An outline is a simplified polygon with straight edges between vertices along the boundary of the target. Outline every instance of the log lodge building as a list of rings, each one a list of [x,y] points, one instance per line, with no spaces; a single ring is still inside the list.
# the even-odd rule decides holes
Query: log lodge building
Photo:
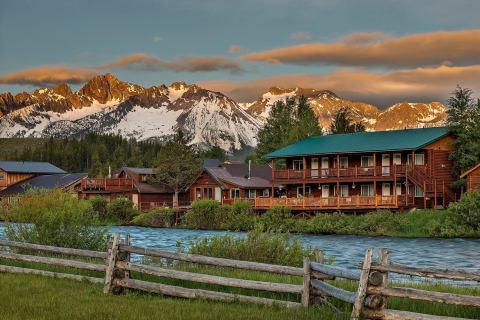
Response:
[[[402,211],[414,208],[444,208],[451,202],[456,200],[457,196],[449,187],[456,180],[453,174],[453,165],[448,155],[453,149],[451,143],[453,139],[444,126],[434,128],[410,129],[389,131],[313,136],[268,154],[267,158],[271,159],[270,165],[223,164],[218,161],[205,161],[203,171],[179,197],[180,208],[186,210],[193,201],[200,199],[214,199],[221,203],[228,204],[240,199],[249,201],[256,211],[265,211],[274,206],[287,206],[296,211],[307,212],[364,212],[382,209]],[[149,177],[155,175],[152,168],[126,168],[121,169],[114,178],[84,179],[79,194],[82,199],[101,194],[111,199],[118,196],[125,196],[131,199],[139,209],[144,211],[160,206],[172,206],[173,191],[165,185],[150,183]]]

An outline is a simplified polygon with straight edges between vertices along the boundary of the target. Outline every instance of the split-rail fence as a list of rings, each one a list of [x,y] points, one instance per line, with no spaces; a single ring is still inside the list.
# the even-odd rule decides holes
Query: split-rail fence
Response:
[[[16,250],[0,250],[0,259],[28,262],[94,271],[104,273],[103,278],[6,265],[0,265],[0,272],[31,274],[103,284],[105,293],[119,293],[125,288],[185,298],[200,298],[224,301],[235,301],[292,307],[307,307],[318,301],[324,301],[332,297],[353,305],[350,319],[358,319],[362,316],[367,319],[396,320],[460,320],[456,318],[387,309],[388,297],[398,297],[456,305],[478,307],[480,312],[480,296],[470,296],[400,287],[388,286],[389,274],[393,273],[428,278],[480,282],[480,273],[475,273],[456,270],[446,270],[414,267],[391,263],[387,249],[380,249],[378,262],[373,262],[373,249],[368,249],[358,269],[350,269],[324,264],[321,257],[317,257],[316,262],[304,258],[303,268],[211,257],[185,253],[133,246],[128,235],[121,239],[119,234],[115,234],[110,240],[107,252],[58,247],[19,242],[0,240],[0,246]],[[223,277],[164,268],[132,262],[132,254],[213,266],[264,272],[302,277],[303,285],[257,281]],[[132,278],[132,273],[138,273],[165,278],[277,293],[297,294],[299,301],[282,300],[201,289],[195,289],[136,279]],[[357,292],[348,291],[334,286],[332,281],[338,278],[358,281]],[[61,255],[61,258],[45,255],[33,255],[39,252]],[[89,263],[77,258],[88,258]],[[66,260],[65,256],[78,257]]]

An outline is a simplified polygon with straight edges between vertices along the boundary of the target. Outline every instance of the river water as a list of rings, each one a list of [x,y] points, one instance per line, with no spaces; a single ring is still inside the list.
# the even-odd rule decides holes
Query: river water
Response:
[[[440,268],[454,268],[480,272],[480,239],[437,239],[415,238],[373,237],[342,235],[292,235],[300,240],[304,246],[322,249],[325,254],[326,258],[334,257],[334,265],[349,267],[354,267],[362,260],[366,249],[370,247],[375,249],[388,248],[390,252],[391,260],[406,265]],[[177,250],[177,243],[181,242],[187,249],[190,242],[200,238],[215,235],[232,234],[236,236],[242,236],[246,233],[237,232],[215,231],[163,228],[155,228],[124,226],[114,226],[109,228],[110,233],[130,234],[134,246],[150,247],[173,251]],[[0,222],[0,238],[4,237],[4,225]]]

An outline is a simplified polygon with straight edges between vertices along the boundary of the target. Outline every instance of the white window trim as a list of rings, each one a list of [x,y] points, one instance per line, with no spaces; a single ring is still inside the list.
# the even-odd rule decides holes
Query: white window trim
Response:
[[[240,189],[238,188],[234,188],[230,189],[230,198],[232,199],[236,199],[240,198]],[[238,191],[238,197],[234,196]]]
[[[373,165],[373,156],[361,156],[361,167],[364,168],[372,167]],[[364,159],[367,159],[367,166],[364,166]]]
[[[270,195],[270,189],[267,188],[262,190],[262,195],[260,196],[265,197],[269,197]]]
[[[341,185],[340,186],[340,197],[349,197],[349,185],[345,184]],[[345,190],[346,192],[346,193],[344,192]]]
[[[254,189],[247,189],[247,198],[250,199],[255,199],[256,197],[256,190]],[[253,196],[252,198],[252,194],[253,192]]]
[[[374,196],[373,184],[362,184],[361,187],[361,196]],[[368,194],[364,194],[363,190],[364,190],[365,187],[368,187]]]
[[[301,193],[300,190],[301,188],[303,192],[303,186],[297,186],[297,197],[300,197],[300,195],[303,197],[310,196],[312,194],[311,191],[311,186],[305,186],[305,191],[309,191],[307,192]]]
[[[293,160],[293,170],[298,171],[304,170],[303,169],[303,160]],[[298,165],[299,169],[297,169],[295,164],[297,164],[296,163],[300,165]]]
[[[395,165],[399,165],[403,162],[402,161],[401,153],[394,153],[393,156],[393,164]],[[395,161],[398,159],[400,161]]]

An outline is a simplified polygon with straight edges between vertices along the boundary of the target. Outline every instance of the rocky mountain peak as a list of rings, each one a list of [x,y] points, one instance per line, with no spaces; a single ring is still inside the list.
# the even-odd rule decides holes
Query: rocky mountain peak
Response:
[[[70,87],[66,84],[64,83],[60,83],[53,88],[52,91],[62,96],[67,97],[72,96],[73,94]]]
[[[121,101],[130,96],[134,94],[139,93],[144,89],[137,85],[124,82],[118,79],[113,75],[109,73],[102,75],[98,75],[93,78],[89,81],[80,89],[78,93],[92,98],[102,104],[106,103],[113,100]]]

